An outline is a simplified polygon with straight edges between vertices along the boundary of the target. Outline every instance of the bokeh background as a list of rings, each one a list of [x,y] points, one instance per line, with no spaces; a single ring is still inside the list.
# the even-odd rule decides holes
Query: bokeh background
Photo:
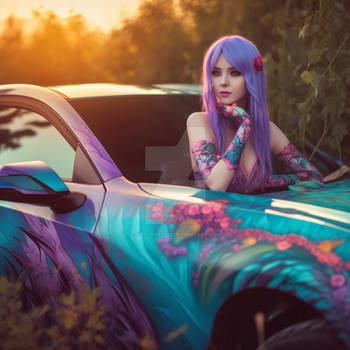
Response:
[[[11,15],[11,6],[20,0],[1,0],[0,15],[0,83],[28,83],[46,86],[64,84],[94,82],[110,82],[132,84],[169,83],[200,83],[200,74],[203,54],[208,46],[221,35],[238,34],[243,35],[255,43],[262,53],[267,73],[270,111],[271,117],[294,142],[305,151],[304,145],[307,140],[329,152],[338,159],[350,164],[350,63],[350,2],[346,0],[158,0],[101,1],[92,5],[92,0],[83,2],[81,9],[72,7],[71,11],[63,13],[62,8],[66,1],[46,1],[47,7],[38,7],[37,1],[25,1],[26,5],[33,3],[29,15],[25,15],[17,8]],[[308,155],[312,157],[312,148]],[[112,5],[118,3],[118,8]]]

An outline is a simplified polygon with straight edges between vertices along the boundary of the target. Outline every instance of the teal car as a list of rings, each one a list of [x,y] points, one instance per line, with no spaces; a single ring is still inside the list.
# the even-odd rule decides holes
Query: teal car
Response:
[[[329,181],[316,189],[313,183],[299,184],[268,193],[243,194],[216,192],[195,188],[185,129],[187,115],[200,109],[200,90],[197,85],[163,84],[144,87],[109,84],[88,84],[47,88],[19,84],[0,86],[0,274],[14,280],[27,270],[24,297],[31,306],[55,302],[59,296],[72,290],[78,293],[85,284],[100,288],[102,301],[107,305],[105,316],[106,328],[101,332],[108,344],[105,348],[143,349],[145,336],[151,349],[350,349],[350,176],[348,167],[319,150],[315,154],[314,163]]]

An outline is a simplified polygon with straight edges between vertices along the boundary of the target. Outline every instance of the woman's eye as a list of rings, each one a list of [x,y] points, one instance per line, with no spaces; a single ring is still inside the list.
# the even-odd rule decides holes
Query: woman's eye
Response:
[[[220,74],[220,72],[216,70],[214,70],[213,72],[212,70],[212,75],[215,76],[219,76]]]
[[[231,71],[231,75],[234,76],[239,76],[242,74],[238,71],[234,70],[235,71]]]

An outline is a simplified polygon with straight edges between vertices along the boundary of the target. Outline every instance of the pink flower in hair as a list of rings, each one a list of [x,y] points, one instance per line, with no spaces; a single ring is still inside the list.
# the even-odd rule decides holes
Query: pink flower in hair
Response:
[[[253,63],[254,71],[257,73],[263,69],[263,64],[262,57],[260,56],[255,56],[253,60]]]

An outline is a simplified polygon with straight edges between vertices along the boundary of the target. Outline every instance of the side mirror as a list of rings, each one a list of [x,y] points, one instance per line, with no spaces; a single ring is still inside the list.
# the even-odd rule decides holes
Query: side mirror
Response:
[[[0,167],[0,200],[19,202],[48,206],[56,213],[66,213],[79,208],[83,205],[86,199],[85,195],[78,193],[72,193],[54,170],[50,168],[47,164],[41,161],[32,161],[28,162],[6,164]]]

